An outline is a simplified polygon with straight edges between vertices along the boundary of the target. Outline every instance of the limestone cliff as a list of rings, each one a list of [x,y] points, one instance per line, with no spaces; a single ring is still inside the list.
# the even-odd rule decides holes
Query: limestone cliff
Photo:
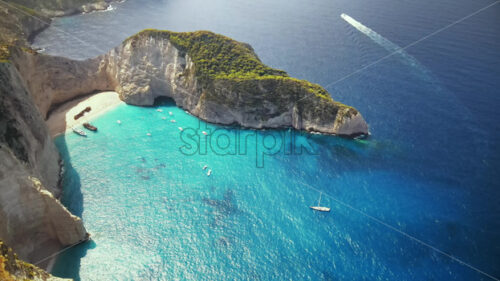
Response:
[[[162,96],[173,98],[178,105],[205,121],[222,124],[232,124],[253,128],[269,128],[290,127],[300,130],[330,134],[353,136],[368,134],[368,127],[361,114],[355,109],[333,100],[328,92],[320,86],[306,81],[289,77],[284,71],[273,69],[262,64],[250,46],[210,32],[175,33],[166,31],[146,30],[126,40],[122,45],[99,57],[83,61],[76,61],[63,58],[31,53],[20,50],[12,51],[13,61],[22,74],[36,104],[44,116],[53,105],[96,90],[115,90],[126,103],[137,105],[153,105],[155,98]]]
[[[74,216],[56,199],[62,193],[59,185],[60,167],[59,155],[50,137],[39,108],[43,110],[43,104],[57,103],[59,99],[72,98],[63,95],[64,88],[59,88],[59,95],[55,94],[53,100],[44,101],[44,83],[31,82],[33,72],[29,67],[29,62],[20,61],[17,68],[12,65],[10,49],[27,54],[35,54],[28,47],[31,38],[49,25],[51,16],[58,16],[108,8],[107,1],[83,0],[22,0],[0,2],[0,237],[16,250],[22,258],[29,261],[38,260],[67,245],[71,245],[87,239],[88,235],[80,218]],[[0,271],[9,266],[16,271],[7,275],[0,273],[0,280],[53,280],[47,273],[37,276],[26,275],[22,267],[18,268],[14,266],[22,262],[5,263],[5,257],[0,257]],[[63,76],[52,72],[50,77],[35,75],[33,77],[56,79]],[[46,65],[42,62],[34,62],[43,75],[47,70],[43,69]],[[89,83],[91,88],[98,88],[82,78],[81,83]],[[21,79],[18,69],[22,69],[25,75]],[[40,85],[39,89],[35,87],[30,88],[26,85]],[[83,77],[92,77],[86,73]],[[74,81],[74,88],[79,82]]]
[[[56,281],[71,280],[69,279],[65,279],[57,278],[47,273],[43,270],[35,266],[20,260],[17,257],[13,250],[6,245],[0,239],[0,280],[5,281]]]
[[[32,261],[35,253],[49,249],[58,249],[62,246],[70,245],[86,239],[87,235],[81,219],[72,215],[55,197],[59,195],[61,191],[58,185],[60,172],[59,155],[49,135],[45,124],[16,68],[10,63],[0,63],[0,215],[0,237],[18,252],[21,258]]]
[[[132,37],[103,57],[103,63],[107,68],[110,85],[117,85],[115,89],[126,103],[140,105],[152,105],[155,98],[159,96],[172,97],[178,105],[186,109],[194,115],[209,122],[224,124],[233,124],[253,128],[267,128],[292,127],[296,129],[329,134],[352,135],[368,134],[368,126],[359,112],[353,108],[334,101],[326,90],[318,85],[290,77],[283,71],[271,68],[263,64],[248,44],[241,43],[221,35],[206,31],[181,33],[155,30],[146,30]]]
[[[21,48],[11,48],[10,51],[11,60],[25,82],[34,103],[45,119],[51,107],[67,101],[79,96],[88,94],[98,90],[105,90],[112,89],[114,85],[111,85],[106,72],[106,67],[102,63],[102,59],[98,58],[90,60],[82,61],[73,60],[61,57],[43,55],[32,52],[27,52]]]

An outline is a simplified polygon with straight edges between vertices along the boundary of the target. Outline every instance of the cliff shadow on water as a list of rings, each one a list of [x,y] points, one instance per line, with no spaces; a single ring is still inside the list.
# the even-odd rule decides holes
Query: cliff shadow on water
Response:
[[[73,214],[82,218],[84,208],[83,205],[83,195],[81,189],[82,188],[80,176],[76,170],[72,165],[71,158],[69,151],[65,134],[62,134],[54,139],[54,142],[61,155],[63,162],[62,181],[63,193],[60,199],[63,205]],[[63,252],[58,256],[51,273],[55,276],[67,278],[72,278],[76,281],[81,280],[79,275],[81,264],[81,259],[86,256],[88,250],[95,248],[96,244],[92,239],[88,241],[77,245]],[[59,261],[64,261],[63,266]]]

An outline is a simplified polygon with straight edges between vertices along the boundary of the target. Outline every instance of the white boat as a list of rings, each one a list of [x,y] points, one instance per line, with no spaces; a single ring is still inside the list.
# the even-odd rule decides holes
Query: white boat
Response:
[[[118,122],[116,123],[121,124],[121,121],[119,120],[116,121]]]
[[[205,170],[207,170],[205,169],[209,166],[205,165],[204,165],[202,169]]]
[[[322,193],[320,193],[320,196],[318,201],[318,205],[316,206],[310,206],[310,208],[317,211],[326,212],[330,212],[330,208],[326,207],[324,207],[320,206],[321,197]]]
[[[84,131],[73,127],[72,130],[73,132],[81,136],[85,137],[87,136],[85,132]]]
[[[182,131],[183,131],[183,128],[182,127],[178,127],[179,130]]]
[[[173,113],[171,112],[169,112],[169,115],[173,115]]]
[[[201,132],[205,135],[208,135],[207,132],[203,131]]]
[[[212,171],[210,168],[207,173],[207,176],[210,176],[212,172]]]
[[[176,123],[176,120],[170,120],[170,122],[175,123]]]
[[[147,133],[146,135],[149,136],[151,136],[151,133]]]
[[[160,109],[155,110],[158,112],[164,112],[162,111],[164,110]]]
[[[168,118],[164,117],[161,117],[162,120],[166,120]]]

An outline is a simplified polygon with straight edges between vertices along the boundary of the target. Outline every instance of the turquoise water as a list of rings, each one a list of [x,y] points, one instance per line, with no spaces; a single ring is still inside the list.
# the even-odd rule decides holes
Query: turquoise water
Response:
[[[286,280],[334,280],[339,279],[374,280],[419,280],[434,278],[438,280],[469,280],[481,277],[476,273],[389,229],[370,218],[343,205],[366,206],[361,209],[406,230],[418,230],[419,234],[439,239],[444,235],[452,238],[462,231],[458,223],[449,220],[463,213],[458,203],[440,207],[440,201],[447,199],[447,186],[436,183],[432,185],[416,178],[408,182],[410,176],[377,168],[358,169],[360,164],[398,155],[398,147],[390,143],[379,143],[375,140],[353,141],[333,137],[296,135],[292,145],[290,132],[238,130],[207,125],[168,102],[151,109],[123,105],[94,121],[100,132],[84,138],[71,134],[57,138],[55,142],[66,157],[66,163],[64,203],[75,213],[82,216],[93,241],[66,252],[59,258],[53,273],[62,276],[78,277],[82,280]],[[234,147],[236,131],[246,143],[237,147],[237,155],[221,155],[235,150],[211,149],[209,139],[205,156],[201,149],[195,154],[187,156],[183,147],[192,142],[183,141],[179,126],[186,132],[200,128],[219,138],[221,147]],[[319,196],[317,189],[324,191],[321,204],[333,208],[329,214],[311,212],[307,207],[315,204]],[[278,153],[260,159],[257,150],[274,154],[272,139],[269,134],[284,145]],[[455,192],[454,198],[463,200],[469,195],[465,192]],[[203,168],[205,164],[213,171],[209,178]],[[202,138],[200,148],[208,143]]]
[[[241,131],[204,124],[167,102],[153,108],[121,106],[94,121],[101,131],[85,139],[71,133],[55,140],[66,161],[64,203],[75,213],[82,216],[93,237],[92,242],[67,251],[58,260],[52,273],[82,280],[472,280],[493,280],[478,270],[497,278],[500,274],[500,187],[498,183],[500,167],[500,124],[498,120],[500,78],[500,3],[406,50],[338,83],[333,82],[387,55],[389,49],[409,44],[491,3],[487,1],[438,1],[350,0],[309,2],[297,0],[263,1],[131,0],[117,5],[114,11],[58,19],[33,42],[49,53],[82,59],[102,53],[140,29],[150,27],[179,31],[209,29],[251,44],[265,63],[326,87],[334,98],[358,108],[369,123],[372,135],[368,140],[356,141],[333,137],[298,135],[293,141],[304,153],[292,153],[288,131]],[[192,154],[181,137],[177,127],[182,126],[188,132],[200,125],[204,131],[249,137],[242,153],[227,156],[232,150],[221,149]],[[381,36],[367,36],[340,18],[340,13],[346,13]],[[307,208],[318,200],[321,191],[323,205],[333,208],[330,214],[315,213]],[[276,155],[261,157],[274,139],[286,143]],[[209,178],[202,168],[205,164],[214,172]],[[438,252],[443,251],[463,261],[465,265]],[[169,111],[178,123],[170,123]],[[220,137],[222,147],[228,139]]]

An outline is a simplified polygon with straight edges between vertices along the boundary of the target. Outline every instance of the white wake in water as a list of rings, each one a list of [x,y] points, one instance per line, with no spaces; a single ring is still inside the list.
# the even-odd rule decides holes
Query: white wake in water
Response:
[[[403,58],[405,62],[415,67],[418,67],[425,71],[423,66],[412,56],[408,54],[405,50],[400,47],[382,36],[368,27],[346,14],[342,12],[341,18],[374,41],[376,43],[390,52],[398,54],[402,58]]]
[[[377,44],[387,50],[392,54],[397,55],[401,58],[403,62],[408,64],[416,69],[422,80],[431,83],[434,87],[433,92],[444,96],[448,107],[455,106],[459,112],[462,112],[463,120],[467,122],[474,119],[472,114],[468,108],[451,92],[444,88],[428,68],[420,63],[416,58],[409,54],[401,47],[397,45],[355,19],[344,13],[339,16],[344,20],[359,31],[368,37]],[[478,143],[477,139],[474,139],[475,143]],[[482,147],[479,143],[477,147]]]

